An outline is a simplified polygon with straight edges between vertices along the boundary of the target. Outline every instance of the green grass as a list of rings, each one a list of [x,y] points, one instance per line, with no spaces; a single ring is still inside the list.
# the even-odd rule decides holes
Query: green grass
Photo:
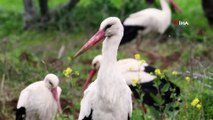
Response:
[[[209,28],[208,22],[204,15],[202,8],[201,1],[202,0],[190,0],[184,1],[180,0],[176,0],[176,1],[183,10],[183,12],[179,15],[175,15],[173,19],[179,19],[183,21],[188,21],[190,25],[188,29],[190,30],[190,37],[196,39],[207,39],[212,41],[213,34],[212,33],[212,29]],[[199,31],[205,31],[203,32],[207,35],[198,35]]]
[[[45,31],[38,29],[34,29],[26,32],[22,30],[22,16],[23,8],[21,0],[1,0],[0,3],[0,82],[0,119],[6,119],[10,120],[14,119],[14,110],[20,91],[32,82],[40,80],[48,73],[54,73],[58,75],[61,80],[60,86],[62,87],[62,99],[64,103],[64,114],[58,116],[56,120],[76,120],[79,112],[80,103],[83,93],[81,89],[89,71],[90,67],[90,63],[94,56],[101,53],[101,47],[100,45],[92,49],[78,58],[77,59],[69,60],[66,58],[72,57],[75,53],[97,29],[94,23],[88,30],[62,30],[52,29]],[[145,53],[141,53],[141,55],[148,63],[152,62],[152,65],[163,69],[169,69],[169,78],[181,88],[181,94],[182,102],[180,106],[180,109],[177,115],[173,112],[168,114],[175,119],[180,120],[186,119],[188,120],[213,119],[212,107],[213,105],[213,94],[212,89],[213,85],[212,78],[212,61],[213,57],[210,51],[212,51],[213,35],[212,28],[209,28],[207,21],[204,17],[201,5],[199,0],[189,0],[185,1],[181,0],[176,0],[176,1],[184,11],[180,14],[176,13],[173,16],[173,20],[187,20],[190,25],[185,27],[172,28],[174,33],[166,42],[162,43],[155,41],[156,40],[145,39],[140,47],[146,50],[154,52],[159,57],[150,59],[150,56]],[[134,43],[120,47],[118,55],[119,59],[129,57],[133,57],[136,52],[134,48]],[[132,120],[141,120],[143,115],[145,120],[153,119],[153,114],[156,115],[153,111],[144,116],[136,101],[133,102],[137,105],[133,112]],[[62,73],[66,67],[71,67],[75,71],[79,71],[81,75],[70,78],[64,77]],[[188,82],[183,78],[186,76],[191,76],[193,74],[187,74],[186,71],[203,75],[202,78],[195,79],[195,78]],[[202,104],[202,108],[200,110],[190,105],[191,102],[195,97],[199,98]],[[49,5],[53,10],[54,7],[66,2],[66,0],[61,1],[55,0],[51,0]],[[57,57],[61,46],[65,46],[65,50],[63,55],[59,60],[53,61]],[[83,28],[88,19],[91,23],[91,19],[82,17],[82,18],[86,20],[78,22],[83,24],[73,24],[77,27]],[[171,75],[171,71],[175,70],[184,73],[184,75],[176,77]],[[73,10],[73,13],[79,13],[79,6]],[[27,58],[20,56],[25,53],[27,53]],[[169,64],[166,68],[164,64]],[[181,54],[177,57],[176,53]],[[174,60],[171,56],[176,57]],[[201,30],[203,34],[199,34]]]

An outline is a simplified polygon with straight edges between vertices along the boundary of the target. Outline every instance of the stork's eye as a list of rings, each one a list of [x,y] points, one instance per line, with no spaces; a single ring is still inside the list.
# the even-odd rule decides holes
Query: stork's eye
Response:
[[[97,63],[94,63],[93,67],[96,68]]]
[[[105,29],[105,31],[112,26],[111,24],[109,24],[105,27],[104,31]]]
[[[52,81],[51,83],[49,80],[49,84],[53,87]]]

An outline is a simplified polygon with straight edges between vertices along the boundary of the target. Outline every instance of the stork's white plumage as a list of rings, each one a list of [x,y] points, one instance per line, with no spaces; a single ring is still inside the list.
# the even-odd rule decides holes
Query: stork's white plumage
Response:
[[[173,6],[180,11],[181,11],[180,9],[173,0],[160,0],[161,5],[162,9],[150,8],[142,10],[138,12],[132,14],[124,20],[123,24],[124,26],[124,36],[121,42],[121,44],[127,43],[128,42],[134,39],[138,34],[139,33],[143,35],[152,32],[156,32],[162,34],[164,33],[171,23],[171,10],[167,2],[167,1],[171,3],[172,3]]]
[[[17,106],[16,116],[16,120],[53,120],[54,116],[56,115],[57,111],[61,112],[60,100],[61,88],[57,85],[59,84],[59,80],[57,76],[53,74],[49,74],[45,76],[44,80],[33,83],[21,91],[21,94],[20,94]]]
[[[171,97],[171,94],[175,93],[178,97],[180,93],[180,88],[173,83],[168,80],[167,78],[163,78],[159,81],[160,83],[158,87],[159,87],[159,89],[163,88],[167,83],[170,86],[168,90],[166,93],[161,95],[161,96],[164,101],[160,109],[159,107],[154,99],[150,94],[157,95],[159,91],[158,90],[154,85],[154,80],[155,80],[157,76],[153,73],[155,73],[155,68],[151,66],[144,62],[144,63],[141,62],[132,58],[128,58],[126,59],[122,59],[117,62],[117,65],[116,65],[121,72],[124,77],[126,81],[126,82],[131,89],[135,97],[135,98],[140,99],[140,94],[143,93],[143,103],[147,104],[147,105],[155,107],[158,110],[162,111],[165,107],[167,103],[170,103],[175,101],[176,100]],[[95,72],[99,70],[99,69],[102,64],[102,55],[99,55],[95,57],[92,62],[92,69],[89,76],[84,85],[83,89],[86,89],[89,84],[89,82],[90,84],[93,76],[94,76]],[[136,83],[142,87],[139,88],[135,86],[132,86],[132,80],[135,79],[139,81]],[[152,72],[152,74],[149,73]]]
[[[117,17],[109,17],[102,22],[100,26],[99,30],[82,48],[76,55],[77,56],[91,47],[105,37],[107,38],[103,41],[102,52],[103,57],[102,64],[99,70],[96,81],[91,84],[84,92],[84,96],[81,102],[81,107],[80,114],[78,119],[81,120],[129,120],[131,116],[132,109],[131,90],[127,85],[117,66],[117,52],[119,44],[123,35],[123,27],[120,21]]]

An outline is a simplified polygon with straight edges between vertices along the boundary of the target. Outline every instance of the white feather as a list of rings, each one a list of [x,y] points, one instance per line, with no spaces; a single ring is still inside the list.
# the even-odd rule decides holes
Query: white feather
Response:
[[[145,67],[149,65],[146,63],[141,63],[140,61],[130,58],[126,58],[128,59],[124,59],[120,60],[117,62],[118,66],[119,67],[121,72],[125,79],[127,84],[130,85],[132,84],[132,80],[135,79],[140,80],[139,83],[144,83],[149,82],[155,79],[157,77],[148,73],[144,72]]]

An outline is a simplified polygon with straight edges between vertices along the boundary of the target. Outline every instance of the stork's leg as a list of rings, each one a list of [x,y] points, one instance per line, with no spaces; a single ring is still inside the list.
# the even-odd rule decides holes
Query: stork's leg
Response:
[[[155,51],[151,51],[145,50],[141,48],[140,48],[142,41],[143,43],[142,34],[139,34],[137,38],[136,39],[136,44],[135,42],[136,46],[136,51],[135,49],[136,52],[135,53],[141,52],[147,56],[152,59],[158,59],[162,56],[158,56],[160,55]],[[150,43],[154,46],[158,43],[156,42],[152,43],[154,42]]]
[[[156,38],[157,42],[163,43],[167,41],[169,37],[169,36],[164,35],[166,34],[158,34],[158,36]]]
[[[163,39],[163,35],[161,33],[160,35],[158,34],[156,38],[157,43],[158,42],[162,40]]]
[[[141,46],[141,42],[142,40],[141,39],[137,39],[136,42],[136,49],[137,51],[141,51],[140,46]]]
[[[136,44],[135,42],[136,46],[136,51],[140,52],[144,52],[141,48],[142,39],[142,35],[139,33],[136,39]]]

